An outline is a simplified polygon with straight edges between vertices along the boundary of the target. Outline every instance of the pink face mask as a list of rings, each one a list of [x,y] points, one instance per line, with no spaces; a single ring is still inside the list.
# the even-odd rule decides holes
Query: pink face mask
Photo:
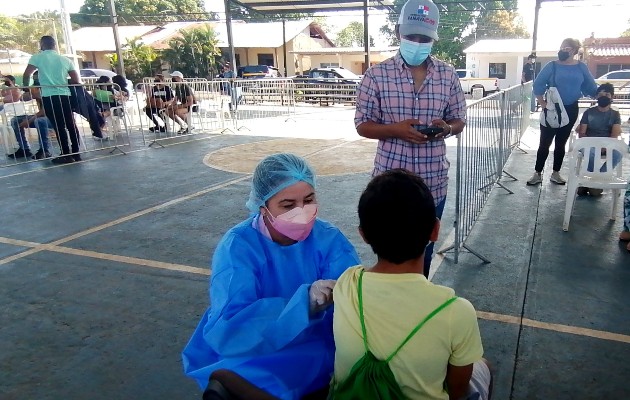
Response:
[[[274,218],[269,211],[268,219],[272,226],[281,234],[291,239],[298,241],[303,241],[308,237],[314,224],[317,213],[317,204],[307,204],[303,208],[297,207]]]

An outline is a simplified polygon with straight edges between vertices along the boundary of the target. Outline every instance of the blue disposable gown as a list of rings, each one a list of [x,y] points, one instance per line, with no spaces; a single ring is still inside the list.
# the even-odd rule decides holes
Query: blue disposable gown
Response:
[[[206,311],[182,354],[185,373],[196,380],[202,388],[206,387],[211,373],[218,369],[227,369],[235,372],[259,387],[282,399],[297,399],[328,384],[332,375],[335,350],[332,329],[332,307],[309,318],[309,288],[314,281],[322,279],[336,279],[349,267],[359,264],[359,259],[352,245],[337,228],[326,222],[318,219],[307,239],[289,246],[282,246],[272,241],[253,228],[251,217],[227,232],[218,245],[213,258],[210,291],[211,308]]]

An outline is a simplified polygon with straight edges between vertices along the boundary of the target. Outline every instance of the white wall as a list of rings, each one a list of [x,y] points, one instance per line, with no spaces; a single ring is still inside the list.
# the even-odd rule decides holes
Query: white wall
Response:
[[[522,69],[528,54],[510,53],[499,53],[495,54],[481,53],[468,53],[466,56],[466,68],[473,71],[475,77],[482,78],[489,78],[489,63],[506,63],[506,79],[499,79],[499,87],[503,89],[520,84],[522,73]],[[541,63],[541,67],[550,61],[556,59],[555,55],[547,52],[539,52],[539,58],[536,60]]]

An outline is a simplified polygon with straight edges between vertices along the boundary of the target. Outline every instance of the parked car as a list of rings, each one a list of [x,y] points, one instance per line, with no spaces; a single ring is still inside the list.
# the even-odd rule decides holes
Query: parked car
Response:
[[[330,103],[354,103],[356,100],[356,90],[361,78],[349,70],[339,67],[333,67],[329,68],[316,68],[312,69],[306,74],[292,77],[296,91],[299,95],[297,98],[307,102]]]
[[[626,70],[622,70],[612,71],[607,73],[599,77],[598,79],[615,79],[630,80],[630,69],[624,69]]]
[[[83,77],[97,78],[101,76],[108,76],[110,79],[118,73],[109,70],[103,69],[96,69],[88,68],[86,69],[80,69],[80,76]],[[130,95],[134,92],[135,88],[132,82],[128,79],[126,79],[127,83],[127,90],[129,91]]]
[[[463,91],[467,94],[472,94],[473,89],[483,89],[483,95],[484,97],[488,94],[496,92],[500,90],[498,80],[497,78],[475,78],[471,70],[463,69],[456,69]]]
[[[278,68],[270,66],[262,65],[249,65],[237,68],[237,74],[239,78],[246,79],[253,79],[274,78],[278,78],[280,74]]]

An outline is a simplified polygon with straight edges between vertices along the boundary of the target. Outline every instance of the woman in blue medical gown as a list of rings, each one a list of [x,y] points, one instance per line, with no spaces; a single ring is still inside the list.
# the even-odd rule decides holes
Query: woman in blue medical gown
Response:
[[[228,231],[217,246],[212,261],[212,275],[210,285],[210,307],[203,316],[182,355],[185,373],[196,380],[205,389],[213,373],[230,371],[273,397],[284,399],[299,399],[328,385],[333,368],[334,346],[332,331],[332,289],[334,282],[344,270],[360,263],[352,245],[338,229],[329,223],[316,218],[317,210],[314,173],[304,159],[287,153],[272,155],[261,161],[254,171],[251,192],[246,206],[255,214]],[[217,384],[213,375],[210,385]]]

